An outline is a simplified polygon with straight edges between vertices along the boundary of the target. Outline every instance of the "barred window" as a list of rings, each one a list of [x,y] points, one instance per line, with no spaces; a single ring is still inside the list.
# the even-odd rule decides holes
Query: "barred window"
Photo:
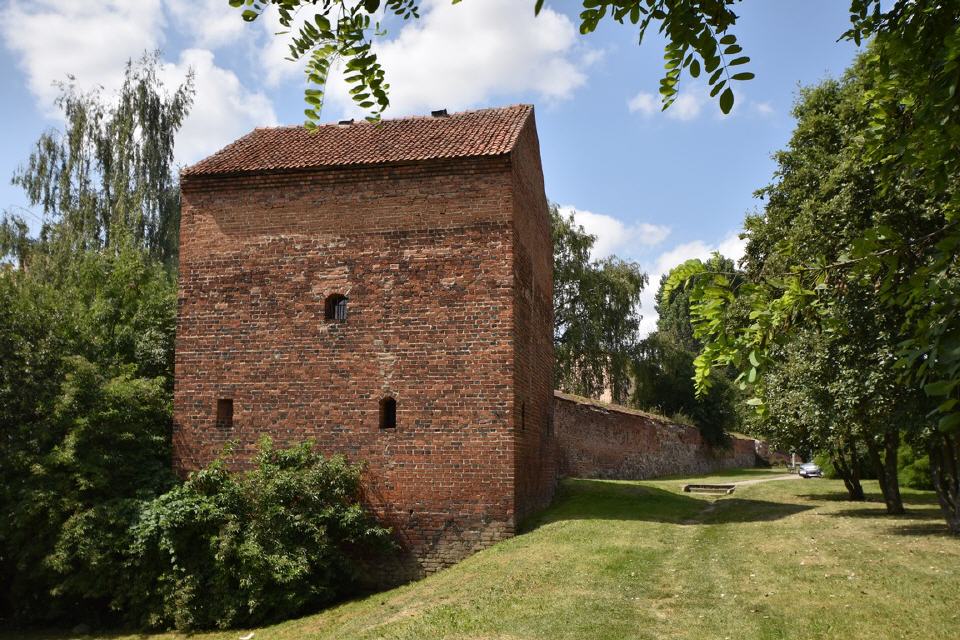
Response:
[[[325,302],[325,320],[341,322],[345,321],[347,317],[347,299],[345,295],[335,293],[328,296]]]

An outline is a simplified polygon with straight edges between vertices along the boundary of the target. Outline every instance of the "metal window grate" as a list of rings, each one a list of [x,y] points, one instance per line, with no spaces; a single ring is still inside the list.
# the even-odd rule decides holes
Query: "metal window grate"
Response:
[[[341,294],[331,294],[326,298],[325,303],[324,316],[325,320],[342,322],[347,319],[347,298]]]

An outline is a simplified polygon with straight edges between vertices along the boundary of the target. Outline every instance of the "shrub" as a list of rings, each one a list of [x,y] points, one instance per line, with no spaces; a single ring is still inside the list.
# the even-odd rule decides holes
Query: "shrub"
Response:
[[[141,616],[134,622],[152,627],[175,627],[182,630],[256,625],[313,610],[349,593],[357,585],[359,557],[386,546],[389,532],[376,524],[360,505],[360,469],[338,456],[324,460],[308,443],[278,450],[264,439],[253,471],[232,475],[218,462],[192,475],[186,482],[147,505],[133,531],[131,569],[142,588],[125,607]]]
[[[125,586],[124,566],[129,526],[134,522],[140,505],[173,485],[175,479],[170,471],[169,444],[169,397],[162,378],[148,379],[134,377],[129,367],[106,375],[94,364],[78,356],[64,359],[65,376],[46,417],[32,424],[36,449],[19,448],[6,457],[10,465],[4,469],[3,515],[0,519],[0,554],[5,566],[4,596],[9,614],[22,621],[62,621],[80,618],[95,622]]]
[[[898,452],[898,476],[900,484],[910,488],[924,490],[933,490],[929,455],[925,454],[919,455],[911,445],[902,444]]]

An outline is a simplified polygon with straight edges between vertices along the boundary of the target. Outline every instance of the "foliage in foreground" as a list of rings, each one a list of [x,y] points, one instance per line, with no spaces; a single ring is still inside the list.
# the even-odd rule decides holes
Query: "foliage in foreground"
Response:
[[[657,329],[640,342],[632,363],[633,387],[630,400],[634,406],[665,414],[686,416],[695,424],[706,441],[713,445],[723,445],[727,440],[727,432],[744,429],[742,399],[725,371],[714,371],[714,383],[706,393],[697,394],[694,382],[694,360],[702,344],[693,335],[688,292],[674,290],[668,294],[663,290],[670,274],[664,274],[656,295]],[[733,261],[715,254],[708,262],[715,269],[735,272]]]
[[[307,443],[276,450],[267,439],[262,444],[254,469],[241,475],[228,472],[219,461],[190,476],[188,481],[145,505],[133,527],[128,566],[138,588],[120,601],[128,621],[152,627],[187,629],[250,626],[311,611],[353,592],[361,575],[361,556],[387,547],[389,531],[379,526],[360,503],[360,466],[347,464],[340,455],[326,460]]]
[[[960,257],[960,179],[960,133],[956,71],[960,64],[960,2],[945,2],[933,7],[921,2],[900,5],[894,31],[879,34],[841,83],[829,82],[803,91],[796,110],[798,124],[788,149],[778,154],[778,180],[760,194],[769,197],[765,217],[747,218],[747,284],[737,287],[727,277],[691,260],[675,273],[669,287],[690,286],[697,335],[705,343],[695,373],[701,390],[709,388],[711,368],[736,366],[762,419],[794,440],[812,435],[817,447],[829,447],[838,463],[861,442],[877,472],[890,513],[902,512],[897,479],[897,451],[904,435],[909,445],[928,449],[932,483],[951,531],[960,534]],[[823,407],[838,420],[784,420],[783,401],[791,389],[796,392],[792,406]],[[815,377],[829,393],[816,399],[817,387],[798,382],[797,370],[810,368],[811,360],[820,361]],[[805,434],[801,423],[818,427],[819,433]],[[812,347],[796,350],[803,341]]]

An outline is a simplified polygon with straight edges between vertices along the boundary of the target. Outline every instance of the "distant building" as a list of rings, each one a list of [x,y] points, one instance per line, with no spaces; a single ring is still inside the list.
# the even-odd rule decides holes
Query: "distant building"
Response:
[[[181,473],[202,466],[217,456],[228,441],[237,443],[230,464],[243,467],[263,434],[283,443],[313,438],[323,451],[368,463],[364,483],[367,499],[409,550],[415,574],[435,570],[515,532],[517,521],[548,503],[555,488],[555,440],[552,431],[552,244],[533,108],[523,105],[461,113],[323,126],[313,134],[300,127],[258,129],[183,172],[175,394],[174,461]]]

